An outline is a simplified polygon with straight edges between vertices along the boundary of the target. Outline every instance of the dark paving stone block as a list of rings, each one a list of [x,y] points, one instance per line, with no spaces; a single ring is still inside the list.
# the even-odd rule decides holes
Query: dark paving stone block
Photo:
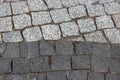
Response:
[[[72,42],[67,41],[69,42],[61,41],[56,41],[56,55],[72,55],[74,53],[73,48]]]
[[[4,51],[6,48],[6,44],[4,43],[0,43],[0,57],[1,55]]]
[[[104,74],[100,73],[93,72],[89,72],[88,76],[88,80],[104,80]]]
[[[20,45],[20,57],[28,57],[28,53],[27,44],[29,43],[25,42],[21,42]]]
[[[8,73],[11,72],[11,60],[9,59],[0,59],[0,74]]]
[[[40,41],[40,45],[39,43],[40,49],[40,55],[54,55],[55,54],[54,45],[54,41]]]
[[[53,57],[52,58],[52,62],[51,66],[52,70],[67,70],[71,69],[70,57],[66,56],[55,56]]]
[[[93,52],[93,44],[92,43],[84,42],[76,42],[75,45],[76,50],[76,54],[92,54]]]
[[[120,44],[112,44],[111,49],[111,57],[116,59],[120,59]]]
[[[110,59],[110,72],[114,74],[120,74],[120,60],[116,60],[112,59],[111,61]]]
[[[107,58],[96,57],[92,57],[91,61],[92,69],[93,71],[100,72],[108,72],[109,63],[109,59]]]
[[[36,73],[32,73],[28,75],[28,79],[26,80],[46,80],[47,76],[46,78],[46,75],[42,73],[43,74],[39,73],[39,74]]]
[[[13,59],[13,73],[25,73],[29,72],[29,63],[28,59],[24,58],[16,58],[18,59]]]
[[[72,65],[73,69],[86,69],[90,68],[90,57],[88,56],[83,55],[81,56],[72,56]]]
[[[67,74],[68,80],[87,80],[87,72],[83,71],[71,71]]]
[[[39,55],[39,43],[37,42],[31,42],[27,43],[28,45],[27,44],[28,50],[28,57],[38,57]]]
[[[94,56],[103,57],[110,57],[111,51],[109,45],[100,43],[94,43],[93,48],[93,54]]]
[[[67,80],[66,77],[66,73],[64,72],[48,72],[47,76],[47,80]]]
[[[37,72],[48,71],[50,69],[49,65],[49,61],[48,57],[41,57],[39,58],[31,58],[30,61],[30,71],[33,72]]]
[[[106,80],[120,80],[120,75],[107,74],[106,76]]]
[[[14,58],[19,57],[19,43],[9,43],[8,42],[7,47],[3,55],[1,55],[5,58]]]

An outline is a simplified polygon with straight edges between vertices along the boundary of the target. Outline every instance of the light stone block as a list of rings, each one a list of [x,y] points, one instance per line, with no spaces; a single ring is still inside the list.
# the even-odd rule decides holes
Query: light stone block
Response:
[[[120,14],[115,14],[117,15],[113,15],[113,19],[115,23],[117,28],[120,28]]]

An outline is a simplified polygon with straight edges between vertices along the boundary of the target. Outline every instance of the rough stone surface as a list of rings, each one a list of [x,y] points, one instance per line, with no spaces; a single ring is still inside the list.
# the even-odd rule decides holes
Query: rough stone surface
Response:
[[[45,4],[43,0],[33,0],[35,1],[31,0],[27,0],[29,9],[31,11],[36,11],[43,10],[47,10],[47,6]]]
[[[94,16],[98,16],[105,15],[104,7],[101,5],[89,5],[91,6],[87,6],[87,8],[89,16],[94,17]]]
[[[30,12],[28,10],[27,3],[24,1],[20,2],[15,2],[11,3],[11,5],[13,13],[14,14],[26,13]]]
[[[108,14],[115,14],[120,13],[120,4],[116,2],[114,2],[110,3],[104,4],[105,10]]]
[[[99,3],[104,3],[113,2],[115,0],[99,0]]]
[[[0,55],[5,51],[6,47],[7,47],[5,43],[0,43]]]
[[[54,22],[55,23],[59,23],[67,21],[70,21],[71,19],[67,11],[67,9],[63,8],[64,9],[59,9],[50,11],[50,13]]]
[[[53,56],[52,58],[51,69],[54,70],[67,70],[71,69],[70,58],[71,57],[63,56]]]
[[[106,80],[119,80],[120,78],[120,76],[119,75],[107,74],[106,76]]]
[[[6,42],[19,42],[23,40],[23,39],[20,32],[18,31],[12,31],[10,32],[4,33],[2,34],[3,38],[3,41]]]
[[[57,40],[61,38],[61,34],[60,29],[58,25],[54,25],[50,24],[52,25],[47,25],[41,26],[43,34],[44,39],[47,40]]]
[[[13,73],[25,73],[29,72],[29,61],[25,58],[15,58],[17,59],[13,59],[13,65],[12,63],[13,67]]]
[[[94,4],[99,0],[79,0],[80,5],[81,4],[88,5]]]
[[[29,42],[30,41],[37,41],[42,39],[42,34],[40,29],[39,26],[35,26],[37,27],[29,28],[28,28],[23,31],[23,35],[25,39],[25,40]]]
[[[45,11],[41,12],[33,12],[31,13],[32,17],[32,24],[35,25],[40,25],[50,23],[52,22],[51,18],[49,13]]]
[[[19,74],[15,75],[7,75],[5,76],[5,80],[26,80],[26,76],[22,75],[17,75]]]
[[[41,80],[46,80],[46,74],[42,74],[32,73],[28,76],[28,80],[38,80],[36,79]]]
[[[74,36],[80,35],[79,34],[79,32],[77,24],[74,22],[67,22],[69,23],[64,23],[60,24],[60,26],[62,33],[63,37]]]
[[[100,73],[93,72],[89,72],[88,76],[88,80],[104,80],[104,74]]]
[[[90,57],[88,56],[83,56],[85,55],[81,56],[73,56],[72,59],[72,68],[75,69],[89,69],[90,67]]]
[[[109,40],[111,43],[119,43],[120,41],[120,31],[117,29],[107,29],[105,30],[104,31],[106,36]]]
[[[77,21],[78,24],[81,32],[83,33],[90,32],[96,30],[96,27],[94,23],[93,19],[89,18],[87,19],[81,19]]]
[[[5,16],[12,15],[10,7],[10,3],[3,3],[1,4],[0,5],[0,17]]]
[[[13,16],[13,18],[15,29],[22,29],[26,27],[31,26],[31,20],[29,15],[25,14],[20,14],[22,15]]]
[[[62,5],[66,7],[74,6],[79,5],[79,4],[78,0],[61,0]]]
[[[4,18],[0,18],[0,32],[11,31],[12,31],[12,26],[13,28],[12,23],[11,17],[6,17]]]
[[[100,16],[102,17],[97,17],[96,20],[97,28],[99,29],[110,28],[114,28],[114,24],[110,16]]]
[[[96,32],[95,32],[87,34],[84,35],[86,40],[86,41],[91,42],[99,42],[106,43],[106,40],[102,33],[103,32],[98,31]]]
[[[113,15],[113,19],[115,23],[117,28],[120,28],[120,14],[115,14],[117,15]]]
[[[68,9],[69,11],[70,16],[73,18],[77,18],[87,16],[86,11],[86,10],[85,6],[81,5],[79,6],[71,7]]]

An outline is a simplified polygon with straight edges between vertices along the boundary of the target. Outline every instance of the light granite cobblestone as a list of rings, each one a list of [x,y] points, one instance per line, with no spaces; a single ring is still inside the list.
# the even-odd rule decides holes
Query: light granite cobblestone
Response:
[[[20,2],[15,2],[11,3],[11,7],[12,7],[13,14],[15,14],[28,13],[29,12],[28,9],[27,3],[24,1]]]
[[[40,25],[50,23],[52,22],[52,20],[50,16],[49,12],[45,11],[41,12],[33,12],[31,13],[32,17],[32,21],[33,25]]]
[[[61,0],[62,5],[65,7],[67,7],[79,5],[79,4],[78,0]]]
[[[25,39],[25,40],[29,42],[30,41],[37,41],[42,39],[42,34],[40,29],[39,26],[35,26],[37,27],[29,28],[28,28],[23,31],[23,35]]]
[[[115,14],[117,15],[113,15],[113,19],[115,23],[117,28],[120,28],[120,14]]]
[[[0,18],[0,32],[12,31],[12,26],[13,28],[11,17],[6,17],[4,18]]]
[[[60,26],[62,33],[63,37],[71,36],[75,36],[79,35],[79,32],[77,24],[74,22],[66,22],[68,23],[64,23],[60,24]]]
[[[99,29],[110,28],[114,28],[114,24],[110,16],[100,16],[102,17],[97,17],[96,20],[97,28]]]
[[[70,16],[73,18],[77,18],[87,16],[86,10],[85,6],[81,5],[79,6],[71,7],[68,9],[69,11]]]
[[[97,2],[99,0],[79,0],[79,3],[85,5],[91,5]]]
[[[96,30],[96,27],[94,22],[93,19],[89,18],[87,19],[81,19],[77,21],[80,31],[83,33],[94,31]]]
[[[115,0],[99,0],[99,3],[104,3],[113,2]]]
[[[15,29],[22,29],[26,27],[31,26],[31,22],[30,15],[24,14],[20,14],[22,15],[13,16],[13,20]]]
[[[45,40],[57,40],[61,38],[61,34],[60,29],[58,25],[43,25],[45,26],[41,26],[42,32],[43,32],[43,36]]]

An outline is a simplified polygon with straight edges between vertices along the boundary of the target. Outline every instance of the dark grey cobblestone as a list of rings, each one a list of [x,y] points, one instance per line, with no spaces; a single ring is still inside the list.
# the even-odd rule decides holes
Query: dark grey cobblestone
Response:
[[[93,72],[89,72],[88,76],[88,80],[104,80],[104,74],[100,73]]]
[[[107,74],[106,76],[106,80],[120,80],[120,75]]]

